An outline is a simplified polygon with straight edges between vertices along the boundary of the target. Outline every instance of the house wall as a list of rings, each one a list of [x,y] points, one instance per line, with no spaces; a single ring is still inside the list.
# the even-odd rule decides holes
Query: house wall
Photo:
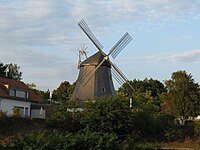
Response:
[[[15,107],[19,107],[20,108],[22,112],[22,116],[25,117],[30,117],[30,114],[31,102],[25,101],[14,100],[3,98],[1,99],[0,100],[0,110],[7,113],[8,117],[9,116],[13,114],[13,110],[11,110]]]

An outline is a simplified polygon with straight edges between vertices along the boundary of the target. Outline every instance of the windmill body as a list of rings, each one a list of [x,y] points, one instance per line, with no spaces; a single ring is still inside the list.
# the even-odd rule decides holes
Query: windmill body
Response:
[[[107,96],[111,96],[115,95],[114,85],[113,84],[111,72],[111,65],[108,61],[104,61],[98,69],[98,70],[95,71],[96,67],[97,67],[104,57],[100,52],[98,52],[88,58],[80,64],[80,70],[78,78],[75,89],[73,94],[72,99],[78,99],[83,100],[92,99],[92,100],[98,97]],[[89,74],[94,71],[96,72],[85,85],[87,78],[83,78],[88,74]]]
[[[128,83],[128,84],[133,90],[133,87],[129,84],[128,80],[125,76],[115,64],[113,64],[109,58],[110,54],[114,59],[119,54],[132,39],[132,37],[127,33],[124,34],[121,38],[110,50],[108,54],[105,54],[102,49],[103,49],[103,45],[99,42],[90,29],[84,20],[81,20],[78,24],[78,25],[92,42],[96,47],[98,50],[98,52],[88,58],[79,65],[80,70],[78,78],[76,82],[76,86],[72,96],[72,99],[77,100],[77,99],[82,100],[89,100],[87,99],[93,100],[97,98],[98,97],[107,96],[111,96],[115,95],[115,92],[113,83],[112,76],[121,84]]]

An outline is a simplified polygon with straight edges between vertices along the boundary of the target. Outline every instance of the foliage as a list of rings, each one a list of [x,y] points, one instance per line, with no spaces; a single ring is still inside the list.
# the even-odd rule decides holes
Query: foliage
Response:
[[[40,90],[38,89],[32,88],[31,90],[36,94],[40,96],[43,100],[48,100],[49,98],[50,93],[49,90],[45,91]]]
[[[64,102],[67,102],[65,101],[69,100],[73,93],[75,86],[75,84],[71,84],[67,81],[65,81],[61,83],[57,89],[53,91],[53,100]]]
[[[133,81],[129,81],[129,82],[132,86],[134,89],[134,91],[132,91],[132,88],[131,90],[129,86],[126,82],[122,87],[119,88],[118,93],[124,93],[124,95],[131,96],[133,95],[133,92],[146,93],[148,91],[150,92],[152,97],[158,97],[161,93],[166,92],[166,90],[164,86],[164,84],[157,80],[151,79],[153,78],[149,79],[145,78],[142,82],[142,80],[138,80],[134,79]]]
[[[157,80],[144,78],[146,79],[142,80],[138,80],[134,79],[134,80],[129,82],[132,86],[134,89],[134,91],[132,91],[128,85],[129,84],[125,84],[121,87],[119,89],[117,92],[117,95],[121,97],[132,98],[133,104],[133,110],[136,111],[142,111],[152,113],[157,113],[161,111],[162,103],[161,95],[166,92],[166,87],[165,89],[164,84]]]
[[[16,107],[13,107],[12,112],[13,110],[13,116],[16,117],[20,117],[21,115],[21,113],[20,108]]]
[[[0,118],[3,118],[7,116],[6,113],[7,112],[3,112],[1,109],[0,111]]]
[[[23,79],[21,78],[22,76],[22,72],[19,71],[20,67],[16,64],[11,64],[13,63],[9,64],[5,64],[5,65],[2,63],[0,63],[0,76],[2,77],[6,77],[12,79],[19,80]]]
[[[101,98],[96,100],[96,102],[88,102],[85,107],[84,109],[83,116],[85,116],[81,118],[81,123],[85,126],[85,130],[93,132],[102,132],[107,133],[107,132],[116,134],[120,137],[124,137],[126,134],[130,133],[133,128],[131,121],[132,112],[130,111],[129,107],[128,100],[122,100],[116,97],[115,98],[111,97],[109,98]]]
[[[27,83],[26,85],[31,89],[35,89],[36,88],[36,84],[34,83]]]
[[[199,102],[200,96],[200,89],[198,83],[195,83],[193,78],[191,74],[187,74],[186,71],[179,71],[172,73],[171,80],[166,80],[165,83],[168,90],[167,97],[166,101],[167,101],[169,108],[169,110],[170,112],[178,117],[181,116],[184,120],[189,117],[194,117],[198,115],[199,115],[200,111],[200,100]]]
[[[6,67],[4,64],[0,62],[0,77],[5,77],[5,73]]]
[[[151,96],[151,92],[149,91],[145,91],[147,92],[136,92],[134,93],[133,102],[133,109],[136,109],[136,111],[141,111],[151,113],[156,113],[160,112],[161,108],[162,100],[161,101],[160,97],[155,97]]]
[[[22,72],[19,71],[20,67],[16,64],[11,64],[13,63],[9,64],[6,64],[5,66],[6,68],[5,73],[6,71],[5,76],[5,77],[16,80],[21,80],[22,78]]]
[[[44,91],[37,89],[36,88],[36,84],[34,83],[26,83],[26,84],[34,93],[38,95],[44,100],[48,100],[50,97],[49,98],[50,94],[50,91],[49,90],[45,91]]]
[[[32,133],[27,136],[20,141],[20,147],[25,150],[26,149],[32,150],[33,149],[44,150],[48,149],[69,150],[67,149],[74,150],[80,149],[85,150],[91,149],[98,150],[106,150],[119,149],[119,143],[117,140],[117,136],[113,134],[105,133],[94,132],[92,133],[79,133],[75,135],[65,132],[67,133],[62,133],[56,130],[54,130],[50,132],[48,131],[41,131],[38,133]]]
[[[46,123],[47,127],[60,129],[63,130],[71,132],[76,132],[81,129],[80,121],[81,113],[82,112],[77,111],[77,107],[75,103],[74,105],[74,101],[68,101],[68,102],[61,105],[56,105],[54,108],[53,113],[50,117],[46,119]]]
[[[4,112],[0,110],[0,128],[8,125],[9,124],[8,121],[7,117],[6,112]],[[0,131],[1,131],[1,130],[0,129]]]

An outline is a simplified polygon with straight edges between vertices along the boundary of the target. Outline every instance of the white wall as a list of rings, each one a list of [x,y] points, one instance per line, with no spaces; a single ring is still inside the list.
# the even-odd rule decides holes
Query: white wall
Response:
[[[8,116],[13,114],[12,108],[13,110],[14,106],[21,107],[23,107],[24,108],[24,112],[25,111],[25,107],[28,108],[28,117],[30,117],[30,110],[31,102],[25,101],[14,100],[2,98],[1,100],[0,98],[0,110],[2,110],[2,111],[7,113]],[[23,113],[25,114],[25,112]]]

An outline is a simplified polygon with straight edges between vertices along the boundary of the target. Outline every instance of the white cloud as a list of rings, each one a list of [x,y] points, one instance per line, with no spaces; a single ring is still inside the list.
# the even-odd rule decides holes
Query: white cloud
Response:
[[[186,63],[199,62],[200,60],[200,50],[192,50],[183,52],[175,53],[166,53],[155,55],[148,56],[142,57],[140,57],[144,59],[143,60],[151,61],[156,62],[163,62],[180,63]]]
[[[135,29],[129,32],[135,32],[135,30],[139,29],[143,31],[148,30],[151,26],[155,31],[155,28],[161,28],[162,21],[170,20],[169,26],[175,21],[187,20],[191,16],[199,18],[200,10],[199,8],[200,2],[199,0],[187,1],[189,0],[142,0],[138,1],[134,0],[103,0],[99,1],[89,0],[75,0],[71,1],[67,0],[62,1],[48,0],[17,0],[13,1],[0,1],[0,61],[4,63],[17,63],[21,68],[24,73],[23,77],[25,81],[29,82],[30,81],[35,82],[40,87],[44,89],[48,87],[51,88],[56,88],[55,84],[59,81],[65,80],[75,81],[74,71],[77,73],[75,62],[76,64],[76,49],[82,44],[86,42],[91,43],[81,30],[77,26],[77,22],[84,18],[96,34],[106,38],[104,40],[109,43],[107,37],[118,40],[118,33],[120,36],[128,29]],[[199,50],[178,54],[170,54],[158,55],[146,58],[144,59],[152,60],[180,62],[189,61],[199,61]],[[181,40],[186,40],[190,38],[186,36],[178,37]],[[111,44],[112,47],[113,40]]]
[[[188,35],[179,35],[181,36],[177,36],[174,40],[175,41],[187,41],[192,39],[192,37]]]

